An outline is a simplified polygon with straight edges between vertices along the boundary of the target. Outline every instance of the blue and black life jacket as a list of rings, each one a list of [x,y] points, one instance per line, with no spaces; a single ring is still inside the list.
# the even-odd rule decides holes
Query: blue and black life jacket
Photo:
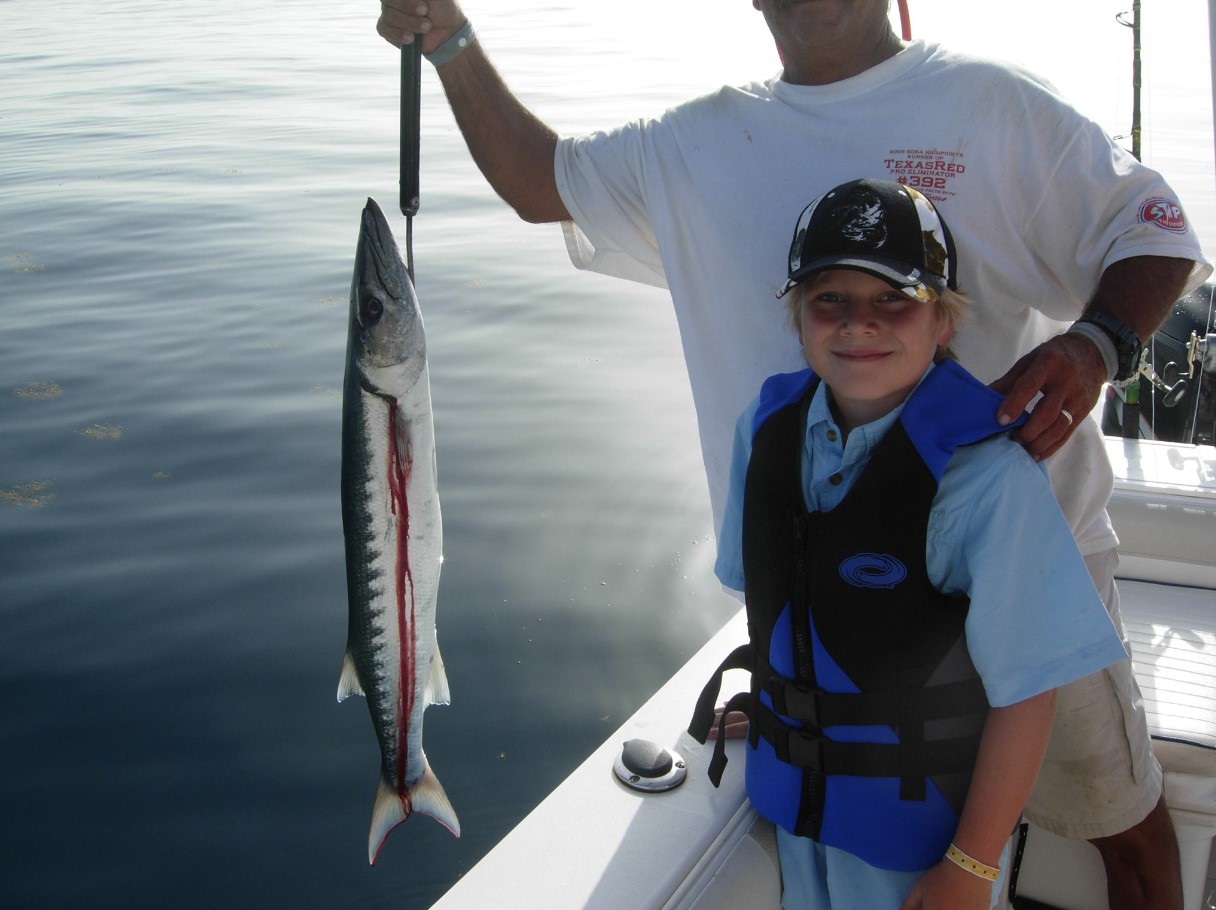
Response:
[[[752,689],[731,699],[726,711],[744,710],[750,721],[746,776],[748,796],[762,815],[791,832],[845,850],[880,868],[912,872],[940,862],[957,828],[989,705],[965,644],[966,597],[945,595],[931,585],[926,566],[927,525],[938,483],[955,449],[1006,431],[994,419],[1001,397],[949,360],[932,371],[911,395],[843,501],[829,513],[806,510],[801,471],[807,410],[819,380],[809,371],[770,377],[761,393],[744,493],[743,554],[749,642],[729,655],[702,694],[689,732],[702,743],[707,738],[725,669],[750,669]],[[717,785],[726,761],[721,730],[709,776]]]

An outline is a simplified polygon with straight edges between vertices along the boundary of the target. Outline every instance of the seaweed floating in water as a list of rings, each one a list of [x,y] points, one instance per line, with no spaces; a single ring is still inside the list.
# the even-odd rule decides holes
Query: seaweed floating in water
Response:
[[[17,485],[7,490],[0,490],[0,503],[6,502],[22,507],[35,508],[43,506],[55,498],[57,494],[49,491],[50,483],[45,481],[35,481]]]
[[[0,255],[0,258],[11,271],[16,272],[31,272],[42,271],[46,268],[44,264],[38,263],[34,260],[31,254],[23,252],[7,254]]]
[[[107,439],[118,439],[123,435],[124,428],[120,426],[95,424],[78,431],[79,435],[83,436],[88,439],[96,440]]]
[[[35,381],[13,390],[12,394],[19,398],[35,400],[42,400],[56,397],[62,394],[62,389],[57,383],[49,381]]]

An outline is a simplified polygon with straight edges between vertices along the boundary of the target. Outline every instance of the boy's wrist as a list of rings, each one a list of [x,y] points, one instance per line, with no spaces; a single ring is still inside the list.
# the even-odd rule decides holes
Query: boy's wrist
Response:
[[[993,882],[999,879],[1001,872],[1000,867],[986,864],[964,852],[956,844],[950,843],[944,858],[960,868],[977,877]]]

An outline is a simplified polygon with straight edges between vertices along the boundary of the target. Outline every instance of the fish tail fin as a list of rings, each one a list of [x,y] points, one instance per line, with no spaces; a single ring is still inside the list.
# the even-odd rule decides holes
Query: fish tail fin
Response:
[[[460,837],[460,824],[445,792],[423,755],[424,768],[422,777],[408,790],[405,798],[401,797],[391,783],[381,774],[374,805],[368,843],[369,864],[373,865],[388,835],[414,812],[425,814],[437,820],[456,836]]]
[[[438,646],[436,644],[430,666],[424,696],[425,705],[446,705],[450,703],[450,693],[444,665]]]
[[[432,817],[444,826],[456,837],[460,837],[460,823],[445,791],[423,756],[424,770],[422,777],[409,789],[409,797],[413,810]]]
[[[337,702],[341,702],[352,695],[364,696],[364,691],[359,680],[358,673],[353,658],[348,650],[344,657],[337,693]]]
[[[409,802],[400,797],[393,786],[382,774],[380,778],[373,808],[371,826],[369,831],[368,850],[369,865],[374,865],[380,850],[391,831],[407,819],[411,813]]]

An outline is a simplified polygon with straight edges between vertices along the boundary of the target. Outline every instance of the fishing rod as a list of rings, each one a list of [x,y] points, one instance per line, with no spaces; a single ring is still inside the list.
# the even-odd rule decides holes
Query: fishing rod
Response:
[[[1142,77],[1141,50],[1141,0],[1133,0],[1131,18],[1128,22],[1126,11],[1116,15],[1116,20],[1119,24],[1132,29],[1133,35],[1133,101],[1131,137],[1132,145],[1131,153],[1137,160],[1141,160],[1141,99]]]
[[[1131,153],[1137,161],[1141,161],[1141,91],[1142,85],[1140,0],[1133,0],[1130,21],[1126,10],[1115,15],[1117,23],[1132,30],[1133,46],[1132,100]],[[1141,380],[1142,375],[1168,392],[1165,406],[1173,406],[1187,389],[1185,381],[1180,384],[1178,395],[1171,397],[1173,391],[1158,380],[1149,363],[1145,373],[1146,364],[1143,355],[1136,374],[1127,382],[1123,396],[1121,421],[1123,438],[1138,438],[1139,432]],[[1149,345],[1154,343],[1150,338]]]
[[[420,129],[421,35],[415,35],[414,41],[401,47],[400,149],[400,209],[406,220],[406,265],[412,282],[414,279],[414,264],[412,246],[412,220],[420,205],[419,173],[420,159]]]
[[[1209,28],[1210,61],[1212,89],[1212,100],[1214,119],[1216,119],[1216,0],[1209,0]]]

